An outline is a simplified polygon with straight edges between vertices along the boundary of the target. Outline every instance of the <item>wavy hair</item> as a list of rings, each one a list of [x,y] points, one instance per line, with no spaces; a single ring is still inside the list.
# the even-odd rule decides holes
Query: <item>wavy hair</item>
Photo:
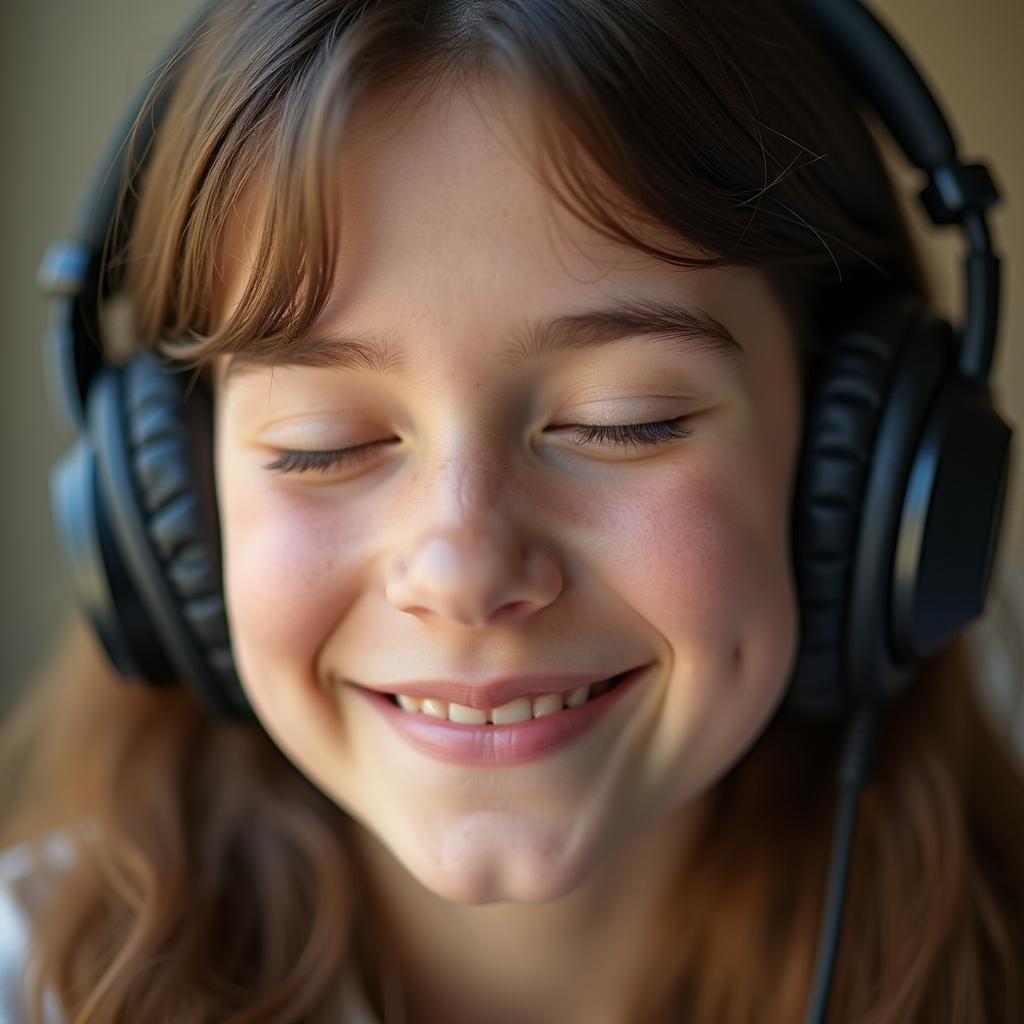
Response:
[[[892,290],[932,297],[871,124],[790,0],[222,0],[163,71],[177,82],[141,173],[124,182],[122,215],[138,192],[126,240],[108,254],[130,300],[129,349],[155,349],[204,372],[218,353],[243,350],[273,359],[304,333],[328,300],[337,249],[329,186],[350,113],[363,95],[390,84],[429,93],[497,75],[530,101],[539,139],[537,171],[560,203],[606,236],[681,267],[748,266],[763,270],[791,314],[805,370],[823,353],[834,327],[847,313]],[[33,923],[32,1021],[40,1022],[48,991],[71,1024],[338,1021],[345,972],[355,969],[385,1021],[392,1024],[393,976],[350,836],[357,824],[298,770],[260,729],[219,720],[187,689],[155,690],[117,680],[86,625],[75,615],[51,664],[7,717],[0,740],[4,844],[64,832],[76,855],[50,875]],[[965,630],[919,666],[910,689],[885,718],[874,774],[862,795],[828,1021],[832,1024],[1012,1024],[1024,1015],[1024,774],[1008,735],[984,707],[981,662]],[[634,999],[632,1024],[787,1022],[800,1020],[811,983],[836,799],[830,780],[840,726],[779,716],[715,787],[706,829],[684,859],[651,940],[650,973]],[[258,256],[237,310],[221,324],[215,314],[219,250],[232,208],[257,173],[268,182]],[[1009,673],[1024,676],[1018,636]],[[637,224],[661,229],[662,249]]]

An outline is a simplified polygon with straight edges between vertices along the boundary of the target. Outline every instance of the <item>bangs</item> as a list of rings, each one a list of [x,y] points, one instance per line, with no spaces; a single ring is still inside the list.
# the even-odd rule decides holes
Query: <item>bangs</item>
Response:
[[[412,108],[451,89],[494,83],[526,111],[527,136],[516,139],[543,186],[567,212],[606,238],[668,263],[689,269],[748,264],[763,269],[804,339],[803,296],[853,263],[843,248],[877,271],[882,264],[849,243],[848,211],[821,205],[815,227],[793,207],[807,206],[810,191],[799,171],[820,173],[819,158],[781,131],[769,137],[759,129],[750,87],[724,43],[713,75],[701,17],[716,16],[668,5],[637,9],[503,0],[365,5],[296,2],[287,21],[268,7],[237,0],[222,5],[202,36],[188,46],[181,77],[158,129],[128,243],[127,282],[134,304],[136,342],[193,367],[205,368],[217,355],[240,352],[260,361],[278,358],[307,333],[327,303],[335,278],[339,245],[338,179],[341,147],[361,99],[394,91],[394,110]],[[246,207],[245,228],[258,238],[241,297],[228,318],[220,317],[227,233]],[[884,257],[865,217],[864,248]],[[869,171],[859,180],[860,195],[871,196]],[[827,84],[832,74],[824,64],[811,71]],[[825,239],[839,241],[839,257]]]

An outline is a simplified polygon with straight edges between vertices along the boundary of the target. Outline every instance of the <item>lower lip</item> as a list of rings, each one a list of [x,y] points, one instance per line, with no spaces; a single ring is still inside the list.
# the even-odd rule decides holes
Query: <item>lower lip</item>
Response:
[[[354,685],[350,687],[382,714],[392,729],[415,749],[438,760],[461,765],[521,764],[558,752],[579,739],[635,690],[652,665],[645,665],[633,670],[623,677],[615,687],[577,707],[568,707],[554,714],[506,725],[475,725],[450,722],[421,713],[407,712],[392,702],[388,695]]]

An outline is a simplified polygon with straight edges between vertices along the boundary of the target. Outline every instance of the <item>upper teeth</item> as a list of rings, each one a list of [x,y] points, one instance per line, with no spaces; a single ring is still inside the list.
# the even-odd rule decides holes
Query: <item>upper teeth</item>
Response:
[[[604,693],[611,684],[611,680],[605,680],[594,684],[581,686],[565,694],[557,693],[545,694],[532,699],[520,698],[493,709],[478,709],[434,698],[417,698],[397,693],[396,698],[403,709],[410,712],[420,712],[430,716],[464,724],[511,724],[560,712],[564,706],[575,707],[584,704],[590,696],[597,697]]]

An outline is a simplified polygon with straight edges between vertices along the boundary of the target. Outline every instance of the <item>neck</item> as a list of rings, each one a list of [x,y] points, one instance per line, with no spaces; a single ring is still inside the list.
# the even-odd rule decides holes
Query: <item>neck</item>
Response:
[[[376,951],[367,958],[391,963],[372,963],[370,987],[378,1004],[386,1003],[387,1020],[404,1018],[405,1024],[468,1024],[486,1019],[490,1024],[618,1024],[629,1017],[628,1010],[650,974],[653,936],[658,935],[667,913],[677,917],[679,908],[666,907],[665,895],[675,889],[686,855],[707,812],[708,793],[666,820],[646,830],[603,862],[587,879],[565,896],[541,903],[500,902],[470,905],[445,900],[421,885],[368,830],[356,825],[352,837],[363,890],[363,918],[369,917]],[[381,977],[389,974],[400,987],[404,1012],[393,1018],[397,993],[385,997]]]

